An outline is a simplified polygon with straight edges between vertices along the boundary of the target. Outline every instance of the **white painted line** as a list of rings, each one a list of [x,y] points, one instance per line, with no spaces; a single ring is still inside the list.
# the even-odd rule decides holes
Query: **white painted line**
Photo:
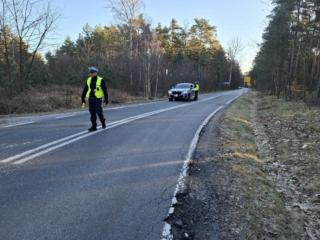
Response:
[[[171,225],[166,222],[165,221],[165,225],[162,233],[162,237],[161,240],[172,240],[173,238],[173,237],[170,232],[171,230]]]
[[[44,148],[49,147],[55,144],[68,140],[68,139],[76,137],[83,134],[88,133],[88,131],[82,131],[82,132],[63,138],[47,144],[45,144],[36,148],[29,150],[20,154],[1,160],[0,163],[6,163],[17,159],[33,153]],[[151,115],[153,115],[157,113],[159,113],[159,111],[155,111],[147,114],[144,114],[132,117],[114,122],[107,124],[107,126],[111,126],[106,128],[107,129],[135,120]]]
[[[228,101],[226,104],[227,105],[240,96],[242,95],[240,95]]]
[[[156,101],[158,102],[144,103],[139,103],[130,105],[126,105],[118,107],[114,107],[106,109],[107,110],[115,110],[119,109],[128,108],[139,106],[153,104],[158,103],[163,101]]]
[[[93,134],[101,132],[102,131],[94,132],[89,134],[85,134],[89,132],[87,131],[82,131],[82,132],[63,138],[43,145],[33,149],[27,151],[8,158],[1,160],[0,159],[0,163],[7,163],[9,162],[28,155],[34,153],[36,154],[34,154],[28,157],[22,159],[12,164],[20,164],[42,155],[46,153],[54,150],[60,147],[62,147],[73,142],[92,135]],[[143,114],[131,117],[107,124],[107,126],[104,130],[112,128],[129,122],[150,116],[164,112],[183,107],[188,106],[191,104],[195,104],[198,102],[204,101],[219,97],[222,95],[216,96],[199,101],[196,101],[186,105],[180,105],[158,110]],[[49,146],[51,146],[67,140],[69,140],[70,141],[65,142],[53,147]],[[35,152],[48,147],[49,147],[51,148],[49,148],[38,153],[35,153]],[[77,136],[84,134],[86,135],[79,137]],[[74,138],[76,139],[70,140],[68,139]]]
[[[52,147],[42,151],[34,154],[28,157],[22,159],[13,163],[14,164],[21,164],[44,154],[62,147],[71,143],[98,133],[102,131],[89,132],[87,131],[81,133],[88,133],[88,134],[83,135]],[[152,112],[145,114],[140,115],[115,122],[109,124],[109,126],[102,130],[106,130],[132,121],[154,115],[161,112],[168,111],[178,107],[172,107],[174,108],[165,109]],[[0,162],[7,162],[8,160],[9,159],[6,159],[1,161]],[[9,161],[11,161],[14,159],[10,159]],[[28,154],[23,154],[26,155]]]
[[[171,207],[170,207],[168,215],[170,215],[174,212],[174,208],[173,206],[178,202],[177,201],[176,197],[179,192],[183,192],[185,189],[185,178],[186,178],[189,165],[191,159],[194,153],[197,143],[199,139],[200,133],[203,128],[209,121],[219,110],[223,108],[223,106],[221,106],[208,116],[205,120],[200,126],[195,134],[194,138],[193,138],[188,152],[182,168],[178,179],[178,183],[175,189],[172,200]],[[166,222],[162,233],[162,237],[161,240],[171,240],[174,238],[173,237],[170,232],[171,230],[171,225]]]
[[[57,145],[53,147],[47,149],[43,151],[37,153],[13,163],[14,164],[21,164],[32,159],[37,157],[54,150],[58,148],[62,147],[66,145],[79,140],[83,138],[85,138],[94,134],[99,133],[97,132],[90,132],[90,133],[78,137],[63,143]]]
[[[4,126],[3,127],[3,128],[7,128],[21,125],[30,124],[35,122],[36,121],[32,121],[30,122],[20,123],[12,124]]]
[[[34,154],[30,156],[13,163],[14,164],[20,164],[42,155],[46,153],[54,150],[60,147],[64,146],[73,142],[100,132],[102,131],[93,132],[89,134],[85,134],[89,132],[87,131],[82,131],[82,132],[69,136],[44,145],[38,147],[22,153],[8,158],[6,159],[1,160],[0,163],[6,163],[12,161],[30,154],[34,153],[36,154]],[[167,111],[186,106],[187,105],[180,105],[176,106],[151,112],[131,117],[121,120],[107,124],[107,126],[104,130],[112,128],[129,122],[150,116]],[[68,141],[42,151],[38,153],[35,153],[39,150],[46,148],[74,137],[77,137],[77,138]],[[76,136],[82,135],[83,134],[85,135],[78,137]]]
[[[67,118],[68,117],[77,116],[74,114],[70,115],[67,115],[59,117],[55,117],[55,119]]]
[[[38,147],[16,155],[5,159],[0,161],[0,163],[6,163],[14,160],[27,155],[35,152],[42,149],[58,143],[69,139],[77,136],[88,132],[89,131],[84,131],[79,133],[60,139],[55,141]]]

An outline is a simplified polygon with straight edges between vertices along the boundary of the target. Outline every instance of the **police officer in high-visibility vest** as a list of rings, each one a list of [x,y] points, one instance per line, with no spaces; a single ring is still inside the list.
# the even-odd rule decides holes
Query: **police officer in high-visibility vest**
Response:
[[[102,106],[102,102],[104,102],[107,106],[108,102],[108,96],[107,87],[105,81],[102,77],[98,76],[97,75],[98,69],[94,67],[89,67],[89,70],[90,76],[87,80],[82,93],[82,103],[84,106],[85,102],[85,98],[88,98],[89,106],[89,111],[91,115],[90,119],[92,123],[92,127],[87,130],[90,131],[96,131],[97,129],[97,114],[101,122],[103,130],[104,129],[106,128],[106,119],[104,118]]]
[[[194,100],[195,102],[198,98],[199,86],[198,82],[195,82],[195,84],[193,90],[195,94]]]

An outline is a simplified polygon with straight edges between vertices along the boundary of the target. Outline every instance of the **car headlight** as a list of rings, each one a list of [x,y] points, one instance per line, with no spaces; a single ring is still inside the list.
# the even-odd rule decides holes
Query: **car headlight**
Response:
[[[189,92],[186,90],[181,93],[186,94]]]
[[[168,91],[168,94],[172,94],[172,91]]]

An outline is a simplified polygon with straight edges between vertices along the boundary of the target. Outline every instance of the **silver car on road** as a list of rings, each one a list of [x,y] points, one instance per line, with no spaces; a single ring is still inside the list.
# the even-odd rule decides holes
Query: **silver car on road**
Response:
[[[176,100],[185,100],[190,101],[188,100],[193,99],[194,101],[195,94],[193,90],[194,86],[194,84],[190,83],[178,83],[177,85],[168,91],[168,97],[169,101]]]

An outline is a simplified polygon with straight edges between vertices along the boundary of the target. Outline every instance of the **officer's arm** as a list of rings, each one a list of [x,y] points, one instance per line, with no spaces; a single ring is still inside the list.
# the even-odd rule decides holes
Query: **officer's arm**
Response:
[[[107,87],[104,79],[102,79],[101,82],[101,87],[104,94],[105,101],[108,101],[108,96]]]
[[[85,84],[81,97],[83,99],[85,99],[87,91],[88,91],[88,86],[89,85]]]

